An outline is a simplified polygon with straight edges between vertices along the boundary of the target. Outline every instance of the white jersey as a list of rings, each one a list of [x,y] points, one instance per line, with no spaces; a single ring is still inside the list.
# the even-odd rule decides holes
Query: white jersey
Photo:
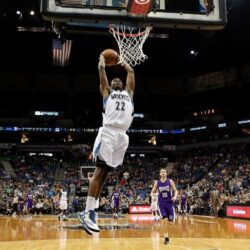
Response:
[[[59,203],[59,206],[60,210],[67,210],[67,192],[65,191],[61,191],[61,195]]]
[[[61,191],[61,194],[60,201],[65,201],[66,203],[67,199],[67,192],[65,191]]]
[[[128,130],[133,120],[133,116],[134,108],[133,103],[129,94],[126,90],[118,91],[120,90],[112,90],[112,91],[109,96],[105,99],[104,100],[104,105],[103,122],[103,126],[112,127],[126,131]]]
[[[158,207],[158,193],[154,193],[152,197],[151,206],[152,211],[156,211],[159,210]]]

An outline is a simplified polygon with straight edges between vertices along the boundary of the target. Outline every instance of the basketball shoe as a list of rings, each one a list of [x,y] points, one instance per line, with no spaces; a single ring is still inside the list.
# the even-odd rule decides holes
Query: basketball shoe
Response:
[[[164,237],[164,243],[165,245],[169,244],[169,238],[168,237]]]
[[[96,223],[95,216],[95,212],[94,210],[90,210],[90,211],[86,213],[84,212],[78,213],[78,218],[83,225],[83,226],[86,231],[91,231],[88,233],[96,232],[100,232],[100,230],[97,224]]]

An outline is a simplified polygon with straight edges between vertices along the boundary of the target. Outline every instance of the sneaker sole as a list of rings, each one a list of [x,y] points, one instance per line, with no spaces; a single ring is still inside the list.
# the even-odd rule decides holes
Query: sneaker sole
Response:
[[[89,230],[82,224],[82,228],[87,234],[92,235],[92,232]]]
[[[165,240],[164,243],[166,245],[170,244],[169,243],[169,239],[167,240]]]
[[[83,225],[84,223],[84,227],[93,232],[95,232],[99,233],[100,231],[101,230],[90,228],[84,221]]]

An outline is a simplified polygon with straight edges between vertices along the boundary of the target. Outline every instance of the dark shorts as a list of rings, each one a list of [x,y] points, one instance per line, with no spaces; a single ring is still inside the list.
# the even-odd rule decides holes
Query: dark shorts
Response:
[[[119,201],[115,201],[114,203],[114,207],[117,207],[115,208],[119,207]]]
[[[165,203],[161,202],[163,203],[159,203],[159,208],[161,215],[161,216],[163,219],[166,218],[170,221],[174,221],[175,219],[175,211],[172,201],[171,203],[163,202]]]
[[[186,210],[186,204],[181,204],[181,210]]]
[[[27,209],[32,209],[33,203],[34,202],[31,201],[27,202]]]

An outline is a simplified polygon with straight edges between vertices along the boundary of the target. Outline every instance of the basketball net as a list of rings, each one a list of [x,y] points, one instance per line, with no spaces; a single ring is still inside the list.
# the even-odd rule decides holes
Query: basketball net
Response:
[[[122,66],[124,62],[128,63],[131,67],[133,67],[140,64],[140,63],[145,61],[148,57],[144,54],[143,50],[143,46],[145,42],[149,35],[152,28],[151,26],[145,28],[142,32],[140,28],[126,26],[124,25],[110,24],[109,31],[113,35],[117,42],[119,48],[120,60],[119,62]]]

